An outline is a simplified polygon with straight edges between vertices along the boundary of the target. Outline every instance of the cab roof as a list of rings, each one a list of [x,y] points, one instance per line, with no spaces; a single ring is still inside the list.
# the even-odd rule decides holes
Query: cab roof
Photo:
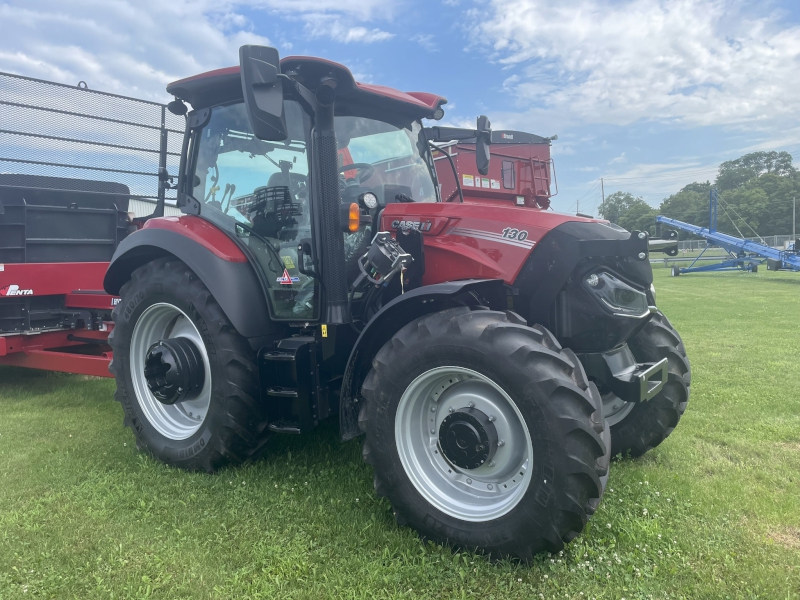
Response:
[[[386,116],[396,114],[401,120],[431,117],[436,109],[447,102],[446,98],[426,92],[404,92],[385,86],[357,82],[347,67],[328,60],[314,57],[290,56],[280,60],[282,73],[289,75],[314,92],[323,79],[332,78],[336,80],[336,112],[341,115],[357,115],[386,120]],[[196,109],[242,100],[242,92],[239,66],[232,66],[203,73],[170,83],[167,87],[168,93],[192,105]]]

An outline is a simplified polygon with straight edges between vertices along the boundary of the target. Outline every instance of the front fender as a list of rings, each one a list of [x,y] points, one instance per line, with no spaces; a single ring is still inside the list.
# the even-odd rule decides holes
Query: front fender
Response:
[[[503,310],[507,308],[503,281],[498,279],[454,281],[419,287],[395,298],[385,306],[369,321],[360,334],[351,352],[344,372],[340,395],[340,431],[343,441],[361,435],[358,426],[359,391],[370,369],[373,358],[385,343],[406,324],[426,314],[441,311],[458,303],[487,306],[492,309]]]
[[[172,255],[186,264],[200,279],[209,290],[239,333],[256,343],[256,339],[273,333],[274,325],[270,320],[263,290],[252,267],[243,253],[226,235],[207,222],[196,223],[197,217],[170,217],[162,219],[151,219],[146,227],[130,235],[120,243],[111,261],[104,279],[104,288],[108,294],[118,295],[122,286],[129,280],[134,270],[158,257]]]

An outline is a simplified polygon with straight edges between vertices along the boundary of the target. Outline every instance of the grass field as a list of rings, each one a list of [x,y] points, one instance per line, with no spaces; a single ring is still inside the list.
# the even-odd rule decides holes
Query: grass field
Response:
[[[122,410],[112,399],[113,381],[0,368],[0,598],[331,598],[617,598],[800,598],[800,275],[767,272],[700,275],[670,278],[665,268],[655,272],[659,303],[684,338],[694,369],[691,403],[681,424],[667,441],[642,459],[615,461],[604,501],[585,532],[559,556],[540,556],[530,567],[510,561],[493,563],[480,556],[421,543],[412,530],[395,526],[387,502],[374,496],[371,470],[360,461],[360,440],[339,444],[335,423],[304,437],[276,437],[261,461],[214,475],[189,474],[163,466],[137,452],[130,432],[122,428]]]

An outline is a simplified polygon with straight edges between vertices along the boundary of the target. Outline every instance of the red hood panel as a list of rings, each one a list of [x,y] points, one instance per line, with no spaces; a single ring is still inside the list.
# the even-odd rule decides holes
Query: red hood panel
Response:
[[[391,231],[406,228],[419,229],[424,236],[426,269],[423,281],[425,285],[462,279],[481,278],[500,278],[509,284],[513,283],[534,247],[548,232],[563,223],[571,221],[588,222],[593,220],[575,216],[510,205],[471,203],[400,203],[388,205],[382,214],[381,229]]]

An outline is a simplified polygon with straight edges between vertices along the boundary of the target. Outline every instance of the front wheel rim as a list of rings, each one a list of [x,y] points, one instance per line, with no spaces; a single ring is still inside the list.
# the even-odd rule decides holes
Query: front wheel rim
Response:
[[[453,366],[433,368],[418,376],[406,389],[399,402],[395,419],[395,439],[400,460],[407,475],[418,492],[431,504],[444,513],[464,521],[481,522],[497,519],[511,511],[521,500],[528,488],[532,472],[533,454],[531,437],[526,423],[516,404],[502,388],[488,377],[470,369]],[[459,468],[445,457],[439,438],[440,427],[447,416],[455,411],[472,407],[489,416],[497,432],[498,445],[490,461],[474,469]]]
[[[130,347],[130,372],[136,398],[146,420],[164,437],[177,441],[189,438],[199,430],[207,415],[211,402],[211,374],[207,351],[203,340],[197,327],[190,317],[180,309],[168,303],[158,303],[150,306],[140,315],[134,327]],[[194,399],[169,405],[159,402],[149,389],[145,375],[145,358],[151,346],[160,340],[180,337],[187,338],[195,344],[202,358],[205,377],[202,388]]]
[[[633,409],[636,403],[624,401],[612,392],[609,392],[602,395],[604,417],[610,426],[616,425],[625,419]]]

